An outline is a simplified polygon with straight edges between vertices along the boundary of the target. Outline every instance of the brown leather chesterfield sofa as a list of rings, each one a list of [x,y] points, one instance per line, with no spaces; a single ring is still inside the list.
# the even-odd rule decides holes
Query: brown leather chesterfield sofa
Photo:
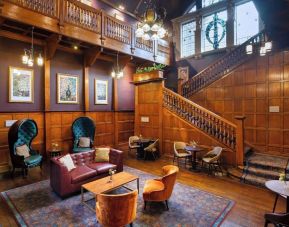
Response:
[[[109,175],[109,169],[115,169],[119,172],[123,171],[123,152],[112,148],[111,147],[109,155],[109,162],[95,162],[95,151],[90,151],[79,153],[71,154],[71,156],[76,167],[76,168],[69,172],[67,169],[59,160],[61,157],[52,158],[50,161],[50,184],[52,188],[58,195],[62,197],[66,197],[72,194],[80,191],[82,183],[83,184]]]

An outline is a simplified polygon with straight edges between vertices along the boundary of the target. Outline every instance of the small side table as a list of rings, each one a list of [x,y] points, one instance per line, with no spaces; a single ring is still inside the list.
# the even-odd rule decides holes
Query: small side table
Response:
[[[198,172],[197,167],[197,160],[196,153],[202,151],[203,151],[203,149],[199,147],[195,146],[197,147],[190,146],[186,146],[185,149],[185,150],[189,152],[193,155],[192,164],[192,168],[189,170],[193,171]]]
[[[281,196],[285,198],[286,200],[286,211],[288,214],[289,210],[289,190],[284,187],[284,182],[282,182],[278,180],[270,180],[265,182],[265,185],[267,188],[277,194],[276,195],[276,196],[273,208],[273,213],[274,213],[279,196]],[[289,183],[289,181],[285,181],[287,182],[288,185]]]
[[[60,149],[56,149],[58,150],[48,150],[49,154],[49,156],[50,158],[60,156],[62,152],[62,150]]]

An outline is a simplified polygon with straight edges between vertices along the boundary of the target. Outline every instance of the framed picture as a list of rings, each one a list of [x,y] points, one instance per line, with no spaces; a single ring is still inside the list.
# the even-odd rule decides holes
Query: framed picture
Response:
[[[99,80],[95,79],[95,104],[108,104],[108,81]]]
[[[13,67],[9,67],[9,102],[29,103],[33,103],[34,101],[34,71],[30,69],[19,68]]]
[[[178,67],[178,79],[182,79],[183,80],[182,83],[186,82],[187,80],[188,82],[189,76],[189,68],[188,66],[186,67]]]
[[[79,88],[78,89],[79,84],[78,80],[78,76],[70,75],[66,74],[62,74],[58,73],[57,76],[57,102],[63,104],[78,104],[79,96],[78,92]]]

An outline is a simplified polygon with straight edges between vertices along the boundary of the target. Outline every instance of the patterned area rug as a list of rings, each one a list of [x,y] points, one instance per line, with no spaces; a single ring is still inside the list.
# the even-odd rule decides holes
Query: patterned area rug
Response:
[[[269,180],[278,180],[279,178],[279,174],[284,172],[289,173],[289,169],[288,158],[285,157],[273,156],[262,154],[254,153],[247,157],[246,161],[246,165],[244,169],[242,178],[244,182],[250,184],[262,187],[265,187],[265,182]]]
[[[12,211],[18,223],[22,226],[98,226],[95,213],[80,203],[80,194],[63,200],[56,195],[50,187],[48,180],[39,182],[0,193],[2,197]],[[134,226],[196,226],[200,227],[219,226],[233,207],[234,202],[226,198],[214,195],[210,193],[191,187],[178,183],[175,186],[173,194],[169,202],[169,211],[166,211],[164,203],[149,203],[145,212],[143,206],[142,194],[139,195],[138,201],[137,218],[134,223]],[[140,192],[141,194],[145,180],[157,178],[155,176],[126,166],[124,171],[132,173],[140,177]],[[136,183],[132,182],[127,186],[136,188]],[[87,192],[85,197],[91,196]],[[92,201],[92,205],[96,202]]]

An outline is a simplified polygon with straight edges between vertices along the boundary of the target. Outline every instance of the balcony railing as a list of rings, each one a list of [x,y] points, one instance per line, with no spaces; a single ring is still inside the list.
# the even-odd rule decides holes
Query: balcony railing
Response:
[[[4,2],[8,2],[24,8],[58,20],[55,24],[63,25],[66,23],[95,33],[99,35],[101,40],[102,40],[101,45],[107,46],[109,48],[111,47],[110,43],[104,43],[108,40],[119,42],[119,44],[114,42],[113,48],[119,48],[119,52],[125,49],[128,54],[134,54],[134,50],[137,49],[147,52],[144,54],[138,50],[137,55],[150,60],[155,60],[161,63],[169,63],[170,48],[168,42],[164,40],[158,42],[154,41],[146,41],[136,38],[134,34],[135,32],[135,27],[127,23],[110,16],[102,10],[96,9],[80,2],[80,1],[75,0],[4,0]]]

